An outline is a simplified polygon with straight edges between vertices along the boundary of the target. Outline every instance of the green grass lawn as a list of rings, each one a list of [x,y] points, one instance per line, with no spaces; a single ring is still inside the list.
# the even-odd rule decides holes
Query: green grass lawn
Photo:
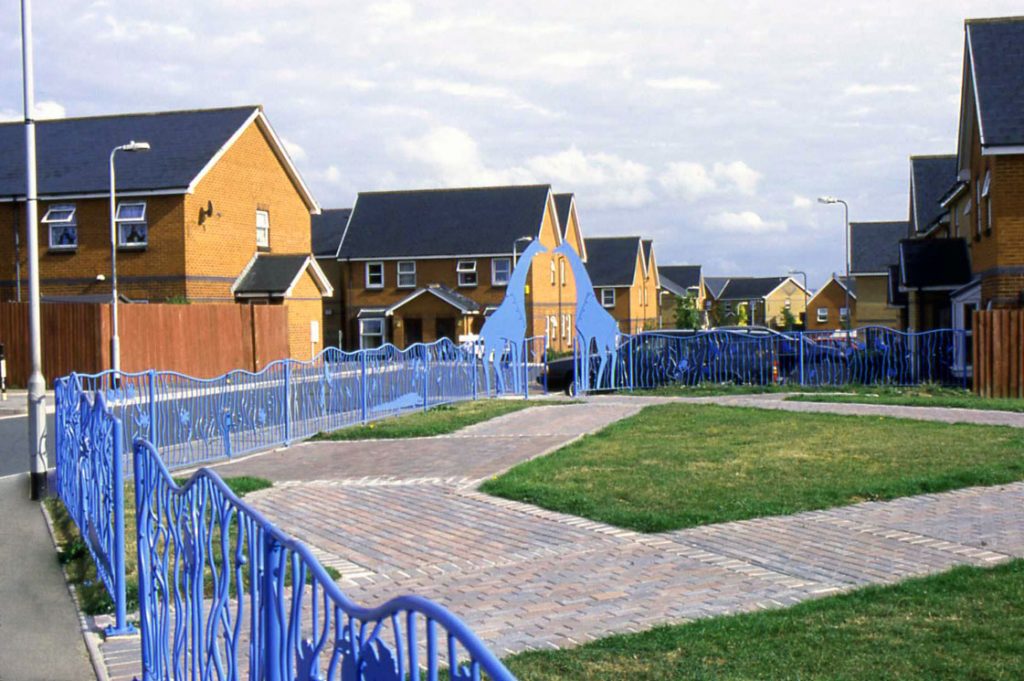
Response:
[[[825,393],[793,395],[785,399],[797,401],[919,406],[943,407],[1007,411],[1024,413],[1024,399],[982,398],[968,390],[925,385],[916,387],[896,387],[862,386],[855,389],[845,388],[837,388]]]
[[[645,396],[688,397],[711,397],[735,395],[781,393],[788,393],[803,390],[815,390],[817,389],[790,385],[753,385],[726,383],[701,383],[696,385],[670,384],[651,389],[638,389],[626,394]],[[829,388],[834,391],[839,389]]]
[[[329,433],[319,433],[313,440],[351,440],[426,437],[452,433],[462,428],[507,414],[538,406],[563,405],[571,403],[564,400],[527,399],[483,399],[433,407],[427,411],[414,412],[361,425],[348,427]]]
[[[705,524],[782,514],[978,485],[990,485],[1024,479],[1024,429],[940,423],[900,419],[816,414],[677,403],[653,406],[544,457],[521,464],[482,486],[488,493],[640,531],[655,532]]]
[[[695,680],[833,680],[856,681],[899,680],[1024,679],[1024,560],[989,569],[964,568],[887,587],[873,587],[773,611],[715,618],[676,626],[661,627],[638,634],[608,637],[576,649],[523,653],[504,660],[521,681],[650,679]]]

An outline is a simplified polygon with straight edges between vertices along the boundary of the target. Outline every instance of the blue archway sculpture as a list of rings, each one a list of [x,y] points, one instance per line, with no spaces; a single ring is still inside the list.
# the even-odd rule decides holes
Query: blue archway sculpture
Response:
[[[576,390],[581,393],[601,386],[606,371],[613,376],[619,332],[618,323],[604,308],[597,299],[594,293],[594,287],[584,264],[570,244],[564,243],[555,249],[555,253],[563,255],[569,262],[573,272],[576,287],[575,346],[575,374]],[[591,385],[591,363],[596,356],[599,360],[595,383]]]

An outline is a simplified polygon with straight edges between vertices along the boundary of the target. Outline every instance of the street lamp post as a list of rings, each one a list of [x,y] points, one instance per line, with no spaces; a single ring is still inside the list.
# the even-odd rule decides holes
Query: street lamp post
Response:
[[[110,229],[112,276],[112,320],[111,359],[115,382],[120,379],[120,350],[118,322],[117,255],[117,251],[116,186],[115,156],[118,151],[133,152],[142,152],[150,150],[150,144],[146,142],[137,142],[133,140],[126,144],[115,147],[110,153],[109,162],[110,188]]]
[[[844,208],[845,240],[845,276],[846,286],[844,286],[845,296],[845,302],[847,315],[846,326],[847,332],[850,329],[852,320],[849,285],[850,277],[850,238],[849,205],[845,200],[830,196],[823,196],[818,198],[818,202],[824,204],[842,204]]]
[[[26,223],[28,272],[30,359],[31,369],[28,381],[28,432],[30,467],[30,499],[39,501],[45,496],[47,484],[45,381],[42,371],[41,322],[38,247],[38,218],[36,148],[34,117],[34,80],[31,11],[31,0],[22,0],[21,5],[22,42],[26,171]]]
[[[526,241],[528,242],[532,241],[533,237],[528,235],[524,235],[514,240],[513,245],[513,251],[512,266],[513,270],[517,261],[517,253],[518,243],[522,241]]]

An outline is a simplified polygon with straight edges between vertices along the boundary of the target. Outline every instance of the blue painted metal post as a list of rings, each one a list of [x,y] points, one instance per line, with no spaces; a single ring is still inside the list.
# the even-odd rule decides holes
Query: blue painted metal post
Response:
[[[629,389],[632,393],[634,389],[635,359],[635,353],[634,342],[636,337],[635,335],[630,337],[628,342],[629,362]]]
[[[368,419],[368,388],[366,358],[366,350],[359,351],[360,359],[360,398],[361,422],[365,424]]]
[[[530,356],[528,344],[529,340],[524,338],[522,346],[523,369],[524,375],[524,399],[529,399],[529,364]]]
[[[805,385],[805,358],[804,360],[805,352],[804,333],[799,331],[799,360],[800,382],[801,387]]]
[[[278,593],[277,582],[284,576],[276,574],[281,564],[280,558],[282,547],[267,529],[263,528],[262,532],[263,544],[262,605],[261,619],[262,625],[263,675],[258,678],[267,681],[282,681],[282,669],[281,658],[285,643],[282,633],[282,623],[279,619],[277,609],[278,602],[283,595]]]
[[[474,342],[472,348],[471,360],[472,362],[471,372],[472,382],[472,399],[475,401],[478,397],[478,388],[477,384],[478,380],[477,359],[477,348],[480,342]]]
[[[290,444],[292,427],[291,418],[291,364],[289,359],[285,360],[284,383],[284,427],[285,431],[284,436],[284,445]]]
[[[429,348],[425,345],[422,346],[423,354],[423,395],[422,399],[424,412],[428,410],[429,400],[429,383],[430,379],[429,364]]]
[[[549,395],[548,377],[549,379],[548,370],[548,352],[549,348],[548,337],[545,335],[543,359],[543,364],[542,368],[544,375],[544,380],[543,384],[544,388],[544,394]]]
[[[112,467],[112,498],[114,513],[114,540],[115,544],[112,569],[115,585],[115,625],[106,629],[107,636],[134,634],[137,630],[127,622],[126,605],[125,519],[125,510],[123,460],[123,429],[120,420],[113,418]]]
[[[156,371],[152,369],[148,371],[148,404],[149,426],[149,441],[153,444],[154,448],[158,448],[157,419],[157,413],[155,401],[156,389],[155,390]]]

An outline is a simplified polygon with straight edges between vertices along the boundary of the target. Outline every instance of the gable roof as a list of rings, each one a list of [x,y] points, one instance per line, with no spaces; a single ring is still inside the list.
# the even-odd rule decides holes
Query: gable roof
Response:
[[[807,302],[808,309],[813,301],[830,287],[834,285],[845,291],[848,291],[851,298],[856,299],[856,290],[855,281],[852,277],[848,280],[844,277],[833,274],[826,283],[811,295]]]
[[[900,289],[951,290],[958,288],[971,281],[972,273],[967,241],[961,237],[950,239],[906,239],[899,242],[899,261]]]
[[[342,209],[323,209],[319,215],[313,215],[311,219],[311,242],[313,254],[317,257],[336,257],[339,249],[340,243],[352,211],[351,207]]]
[[[718,297],[721,300],[751,300],[765,297],[777,288],[785,281],[791,278],[784,276],[777,276],[773,277],[731,277]]]
[[[713,298],[719,298],[729,281],[729,277],[712,277],[704,277],[704,283],[709,295]]]
[[[900,240],[908,236],[909,223],[905,221],[882,221],[878,222],[850,222],[850,246],[851,256],[850,271],[854,274],[885,274],[889,266],[897,263],[899,259],[898,246]]]
[[[359,193],[342,240],[338,257],[357,259],[377,258],[512,255],[514,242],[524,236],[538,238],[550,194],[550,185],[517,186],[369,192]]]
[[[663,287],[671,291],[670,283],[682,289],[684,293],[679,295],[685,294],[686,289],[699,287],[701,279],[701,265],[668,265],[666,266],[658,266],[659,277]]]
[[[557,216],[563,239],[565,238],[568,228],[570,213],[574,197],[573,193],[562,193],[554,195]]]
[[[973,19],[965,21],[965,72],[969,67],[974,91],[974,100],[980,122],[980,135],[982,148],[1024,145],[1024,88],[1021,84],[1021,75],[1024,71],[1024,16],[989,19]]]
[[[637,260],[641,247],[641,239],[637,235],[628,237],[598,237],[585,239],[585,244],[588,255],[587,270],[594,287],[614,287],[631,286],[634,280]]]
[[[911,212],[910,217],[911,227],[915,233],[925,233],[949,213],[942,207],[940,201],[956,181],[958,167],[956,154],[932,156],[911,156]]]
[[[424,294],[431,294],[465,314],[478,314],[481,308],[478,303],[464,295],[446,286],[434,283],[417,290],[385,310],[386,315],[391,316],[398,309]]]
[[[301,276],[308,270],[316,282],[323,296],[328,297],[333,294],[333,289],[323,271],[312,256],[304,254],[275,254],[261,253],[255,255],[233,284],[231,290],[233,294],[243,297],[287,297]]]
[[[68,197],[109,195],[109,158],[113,148],[133,140],[150,142],[152,149],[149,153],[124,153],[117,156],[117,188],[119,195],[165,193],[170,194],[191,193],[198,182],[250,123],[256,121],[269,140],[272,148],[312,213],[319,209],[259,106],[250,105],[239,107],[42,120],[36,123],[38,192],[41,199]],[[25,194],[25,138],[23,122],[0,123],[0,196],[5,200]]]

